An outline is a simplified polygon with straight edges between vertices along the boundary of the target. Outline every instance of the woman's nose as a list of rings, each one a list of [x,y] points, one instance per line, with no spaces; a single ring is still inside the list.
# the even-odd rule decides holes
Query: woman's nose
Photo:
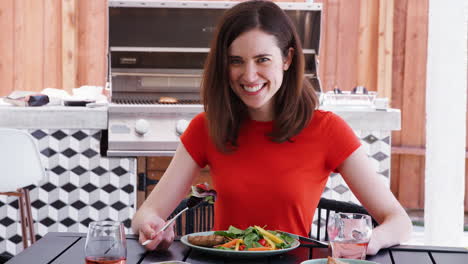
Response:
[[[256,65],[253,63],[246,63],[244,68],[243,77],[246,81],[252,82],[257,80],[258,74]]]

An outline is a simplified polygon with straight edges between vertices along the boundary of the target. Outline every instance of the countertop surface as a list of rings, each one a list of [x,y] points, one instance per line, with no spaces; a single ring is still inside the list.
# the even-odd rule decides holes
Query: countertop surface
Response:
[[[48,128],[91,129],[107,129],[108,119],[108,110],[107,106],[92,107],[49,106],[33,107],[24,107],[0,105],[0,127],[23,128]],[[401,126],[401,115],[400,110],[396,109],[377,110],[366,108],[323,107],[319,109],[334,112],[343,118],[353,129],[366,130],[379,130],[383,131],[400,130]]]
[[[107,107],[103,106],[94,108],[80,107],[54,106],[28,107],[6,106],[2,105],[0,108],[0,127],[21,128],[41,128],[74,129],[107,129],[108,112]]]

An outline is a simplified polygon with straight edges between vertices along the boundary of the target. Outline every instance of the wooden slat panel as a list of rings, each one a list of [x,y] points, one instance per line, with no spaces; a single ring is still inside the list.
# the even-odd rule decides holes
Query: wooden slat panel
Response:
[[[371,0],[362,0],[360,8],[359,35],[358,41],[357,66],[358,74],[357,79],[357,83],[364,86],[370,90],[377,91],[377,68],[374,66],[377,65],[377,40],[378,25],[376,19],[379,15],[379,1]]]
[[[136,189],[140,186],[141,183],[139,182],[140,178],[141,177],[137,177],[137,188],[135,188],[135,190],[137,194],[137,200],[136,207],[138,210],[146,198],[146,190],[140,190]],[[142,173],[146,173],[146,157],[137,157],[137,175],[139,175]]]
[[[17,255],[16,257],[8,262],[10,264],[40,263],[49,263],[56,256],[63,252],[71,245],[80,238],[78,237],[57,237],[56,234],[58,233],[49,233],[42,238],[26,250]]]
[[[172,157],[148,157],[147,160],[147,169],[150,170],[162,170],[164,171],[168,166],[172,159]]]
[[[468,261],[468,254],[464,253],[449,253],[437,252],[433,252],[432,255],[436,263],[467,263]]]
[[[13,91],[14,87],[13,77],[14,61],[14,0],[6,0],[4,1],[0,1],[0,45],[0,96],[4,96],[8,94]]]
[[[358,70],[356,66],[357,61],[359,29],[360,0],[348,0],[346,1],[339,1],[338,48],[337,72],[336,73],[339,79],[338,86],[343,90],[350,90],[357,85],[357,74]]]
[[[464,210],[467,214],[468,212],[468,160],[465,160],[465,187],[464,204]],[[468,114],[468,111],[467,112]],[[468,132],[468,129],[467,130]],[[467,134],[468,136],[468,133]]]
[[[377,72],[376,77],[378,82],[377,85],[377,90],[380,97],[391,98],[392,86],[392,55],[393,28],[393,12],[394,0],[385,0],[380,2],[379,11],[379,15],[378,44],[378,48],[374,50],[376,50],[378,54]]]
[[[141,263],[142,264],[148,264],[162,261],[177,260],[183,260],[186,255],[188,254],[189,248],[180,242],[176,241],[169,247],[168,251],[162,252],[148,252],[147,254]],[[188,262],[193,264],[197,262],[189,261]]]
[[[44,80],[42,88],[62,88],[62,77],[61,73],[62,61],[61,46],[62,44],[60,40],[61,38],[61,1],[49,0],[44,0],[44,14],[43,18],[44,24],[44,59],[43,76]]]
[[[107,1],[78,1],[78,19],[79,23],[78,34],[78,46],[79,54],[77,74],[78,86],[85,85],[105,86],[107,67],[107,26]]]
[[[392,251],[393,257],[395,261],[395,263],[402,264],[416,264],[414,263],[423,264],[432,264],[432,262],[428,253],[426,252],[418,252],[398,251]]]
[[[338,0],[324,0],[323,3],[324,15],[326,18],[326,20],[322,19],[323,26],[322,24],[323,31],[328,32],[322,36],[322,46],[320,47],[326,46],[326,49],[320,51],[320,70],[322,73],[322,90],[327,91],[333,90],[334,86],[338,84],[337,76],[338,42],[338,27],[340,18],[339,17],[340,6]]]
[[[367,256],[366,260],[373,261],[380,264],[393,264],[388,250],[387,249],[383,249],[379,251],[377,255],[371,256]]]
[[[41,1],[19,0],[15,0],[14,9],[15,14],[14,45],[14,90],[38,91],[42,90],[43,77],[42,70],[44,60],[43,45],[43,25],[44,3]]]
[[[405,47],[406,23],[405,24],[407,13],[407,0],[395,0],[394,5],[394,16],[393,20],[394,25],[393,46],[392,77],[392,97],[389,98],[391,107],[401,109],[403,98],[404,71]],[[399,198],[400,160],[401,155],[392,155],[391,164],[391,189],[397,198]],[[401,145],[401,131],[394,131],[392,134],[392,145]]]
[[[77,19],[77,5],[76,0],[62,0],[62,10],[61,14],[62,26],[62,40],[61,38],[62,46],[62,88],[70,92],[72,88],[77,88],[77,77],[78,49],[77,36],[78,32]]]
[[[327,24],[325,21],[327,21],[328,16],[327,15],[328,8],[326,8],[328,0],[317,0],[314,2],[318,3],[322,3],[321,29],[321,32],[319,48],[319,54],[317,58],[319,62],[317,72],[318,70],[319,77],[321,81],[322,88],[323,90],[326,85],[325,81],[324,68],[325,70],[327,59],[326,61],[327,45],[325,41],[327,37],[327,32],[326,28]]]
[[[426,67],[424,66],[426,61],[427,27],[427,19],[428,5],[427,1],[408,1],[407,7],[408,13],[406,21],[405,72],[403,84],[402,128],[405,132],[401,140],[401,145],[414,146],[423,146],[425,143],[425,119],[421,117],[425,116],[425,87]],[[424,191],[423,170],[423,158],[419,157],[403,156],[400,165],[400,199],[405,207],[412,208],[419,208],[423,207],[423,201],[418,196]],[[414,192],[418,186],[421,193]]]

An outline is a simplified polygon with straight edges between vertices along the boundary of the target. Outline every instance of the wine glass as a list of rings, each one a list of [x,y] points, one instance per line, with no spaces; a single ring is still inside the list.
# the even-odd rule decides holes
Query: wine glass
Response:
[[[369,215],[354,213],[336,213],[331,215],[327,229],[330,240],[330,243],[332,251],[332,257],[336,258],[365,259],[368,245],[372,232],[372,220]]]
[[[96,221],[89,224],[86,240],[85,249],[85,254],[86,264],[125,264],[127,255],[126,238],[123,226],[120,222],[112,221]]]

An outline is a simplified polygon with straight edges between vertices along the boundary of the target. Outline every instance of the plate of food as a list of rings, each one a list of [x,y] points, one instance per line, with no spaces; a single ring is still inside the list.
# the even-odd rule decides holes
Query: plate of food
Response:
[[[185,235],[181,239],[182,243],[196,250],[202,251],[211,254],[226,257],[236,257],[245,258],[270,256],[284,253],[293,250],[299,246],[300,242],[289,235],[270,230],[257,226],[251,226],[244,230],[231,226],[225,231],[216,231],[202,232]]]
[[[336,258],[329,257],[327,258],[318,259],[308,260],[300,263],[303,264],[378,264],[378,263],[370,261],[353,259],[350,259]]]

